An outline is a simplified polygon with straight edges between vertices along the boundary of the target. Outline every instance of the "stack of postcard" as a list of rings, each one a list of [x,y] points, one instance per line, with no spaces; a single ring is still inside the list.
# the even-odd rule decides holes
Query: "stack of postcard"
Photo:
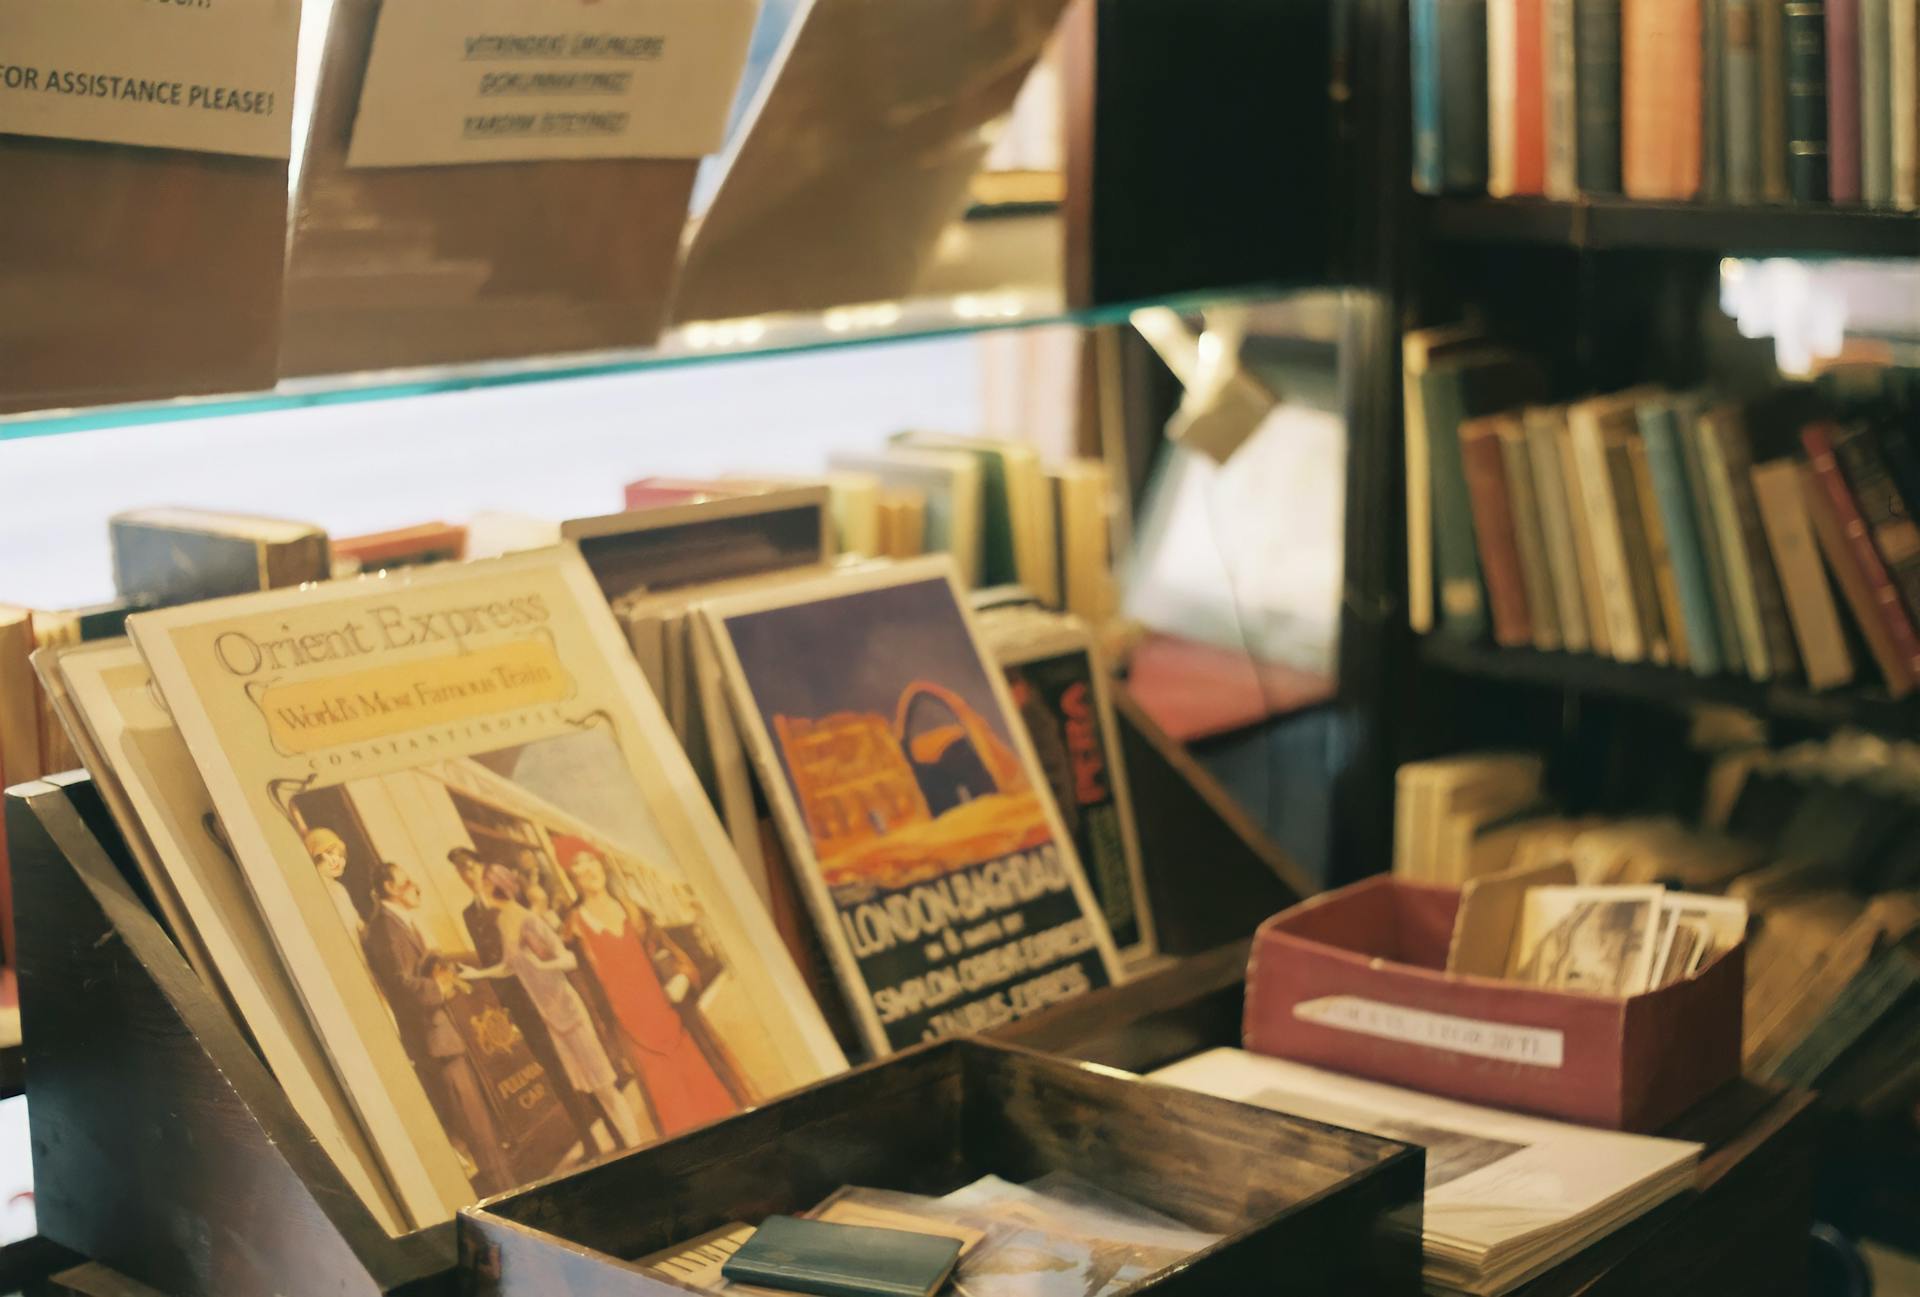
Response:
[[[1499,1297],[1693,1185],[1701,1145],[1602,1131],[1455,1102],[1236,1050],[1220,1048],[1155,1072],[1151,1079],[1425,1147],[1427,1162],[1424,1220],[1425,1280],[1429,1292]]]

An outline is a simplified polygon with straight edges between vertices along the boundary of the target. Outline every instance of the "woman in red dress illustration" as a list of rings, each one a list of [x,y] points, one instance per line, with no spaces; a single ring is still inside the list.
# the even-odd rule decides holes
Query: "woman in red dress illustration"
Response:
[[[691,971],[682,958],[673,960],[679,968],[663,977],[649,944],[649,922],[637,906],[609,892],[605,861],[591,850],[580,850],[568,861],[568,869],[582,895],[568,922],[606,994],[664,1137],[734,1113],[739,1107],[675,1007],[693,993]]]

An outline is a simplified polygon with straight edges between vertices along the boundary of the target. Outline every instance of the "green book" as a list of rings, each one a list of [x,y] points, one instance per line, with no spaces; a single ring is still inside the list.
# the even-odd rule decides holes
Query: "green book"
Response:
[[[784,1216],[771,1216],[725,1264],[722,1273],[729,1282],[760,1285],[823,1297],[931,1297],[943,1287],[958,1261],[962,1246],[958,1239],[888,1229],[843,1225]]]
[[[974,457],[980,469],[980,586],[985,589],[1000,585],[1021,584],[1015,526],[1015,511],[1005,456],[989,446],[970,444],[966,439],[914,433],[900,433],[891,438],[895,445],[921,449],[966,453]]]
[[[1696,674],[1709,677],[1722,671],[1720,641],[1708,564],[1688,479],[1688,468],[1679,433],[1675,402],[1663,397],[1640,405],[1638,416],[1659,509],[1665,527],[1667,546],[1684,620],[1689,664]]]
[[[1904,944],[1878,952],[1840,995],[1823,1020],[1773,1067],[1765,1079],[1800,1088],[1815,1086],[1831,1066],[1903,1000],[1920,990],[1920,953]]]

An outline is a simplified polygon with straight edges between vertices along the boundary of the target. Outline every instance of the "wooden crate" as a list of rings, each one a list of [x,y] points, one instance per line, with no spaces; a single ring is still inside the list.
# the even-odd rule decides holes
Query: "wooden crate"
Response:
[[[477,1297],[675,1297],[687,1290],[629,1263],[729,1223],[803,1211],[845,1184],[939,1195],[991,1173],[1019,1183],[1053,1171],[1069,1171],[1224,1238],[1220,1244],[1125,1290],[1130,1295],[1365,1297],[1418,1294],[1424,1153],[1417,1149],[990,1041],[958,1040],[921,1047],[660,1145],[627,1154],[469,1208],[460,1218],[461,1261]]]

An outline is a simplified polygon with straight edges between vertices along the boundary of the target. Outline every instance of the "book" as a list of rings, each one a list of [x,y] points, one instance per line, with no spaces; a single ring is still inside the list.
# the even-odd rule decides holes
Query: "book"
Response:
[[[1490,153],[1488,192],[1493,197],[1544,195],[1546,184],[1546,121],[1544,77],[1544,0],[1488,0],[1487,20]]]
[[[1408,331],[1402,340],[1406,510],[1409,622],[1416,634],[1431,631],[1435,623],[1433,509],[1434,503],[1429,432],[1423,379],[1434,361],[1480,343],[1480,333],[1473,325],[1461,325]]]
[[[701,615],[713,632],[734,708],[796,872],[866,1043],[876,1054],[1012,1021],[1120,980],[1117,950],[999,670],[988,663],[956,588],[951,562],[943,556],[809,580],[702,604]]]
[[[1057,527],[1037,454],[1031,446],[1017,442],[906,431],[893,437],[892,445],[973,455],[981,470],[983,544],[980,583],[985,586],[1020,583],[1049,605],[1058,605],[1057,570],[1053,561]]]
[[[890,446],[873,453],[837,452],[829,457],[830,468],[869,474],[884,484],[920,491],[926,502],[925,545],[929,551],[951,553],[966,584],[977,587],[981,579],[982,471],[978,460],[970,454]]]
[[[607,599],[614,603],[691,586],[819,565],[828,562],[834,550],[829,488],[816,483],[636,509],[617,514],[566,520],[554,538],[575,543]]]
[[[1496,417],[1496,434],[1499,440],[1508,500],[1512,509],[1515,546],[1524,583],[1533,647],[1547,652],[1561,649],[1563,640],[1544,527],[1523,414],[1515,413]]]
[[[1788,145],[1785,28],[1785,7],[1789,0],[1755,0],[1756,33],[1757,99],[1759,135],[1758,154],[1761,199],[1770,203],[1785,203],[1791,199],[1787,170]]]
[[[960,1255],[961,1241],[942,1236],[773,1215],[722,1266],[726,1280],[832,1297],[931,1297],[944,1286]]]
[[[1669,537],[1653,475],[1652,465],[1643,437],[1636,433],[1628,436],[1625,445],[1661,619],[1673,666],[1691,666],[1692,645],[1685,613],[1682,607]]]
[[[1413,83],[1414,187],[1424,193],[1484,191],[1489,171],[1487,0],[1413,0],[1409,18]]]
[[[1765,0],[1723,0],[1724,39],[1722,80],[1727,196],[1731,202],[1744,205],[1758,202],[1761,192],[1760,70],[1758,5]]]
[[[1119,598],[1114,576],[1113,526],[1116,508],[1114,472],[1102,459],[1077,458],[1043,467],[1042,474],[1056,528],[1054,549],[1059,608],[1096,625],[1103,624],[1117,612]]]
[[[1728,127],[1726,116],[1725,68],[1726,0],[1703,0],[1701,11],[1702,42],[1700,100],[1701,124],[1701,196],[1709,202],[1724,202],[1727,198],[1726,152]]]
[[[1806,1089],[1817,1085],[1830,1067],[1896,1006],[1920,989],[1920,951],[1910,942],[1900,942],[1877,952],[1838,996],[1821,1022],[1773,1065],[1763,1079]]]
[[[347,538],[335,538],[331,543],[332,574],[337,577],[354,575],[360,572],[455,561],[465,558],[467,535],[466,527],[440,522],[432,522],[398,529]]]
[[[1460,426],[1471,418],[1521,406],[1539,395],[1541,376],[1529,362],[1494,349],[1466,352],[1429,366],[1420,383],[1430,461],[1439,626],[1447,635],[1476,641],[1486,632],[1487,621],[1471,496],[1461,455]]]
[[[1564,407],[1550,412],[1558,445],[1558,456],[1566,484],[1568,511],[1592,651],[1603,656],[1612,656],[1606,593],[1594,544],[1593,530],[1587,510],[1586,495],[1573,436]]]
[[[1781,459],[1754,466],[1751,476],[1761,520],[1780,580],[1808,685],[1817,691],[1851,682],[1854,670],[1830,587],[1826,581],[1805,503],[1797,461]]]
[[[146,508],[117,513],[108,520],[115,588],[121,596],[142,597],[165,603],[218,597],[328,580],[331,574],[329,543],[324,530],[307,523],[196,509]]]
[[[1732,600],[1742,642],[1742,655],[1749,677],[1760,680],[1789,675],[1798,667],[1784,604],[1769,554],[1751,483],[1751,452],[1741,411],[1736,405],[1721,405],[1702,416],[1698,429],[1702,464],[1727,571]]]
[[[1568,482],[1560,464],[1559,435],[1562,422],[1552,410],[1536,407],[1524,411],[1525,434],[1535,486],[1535,496],[1547,561],[1549,583],[1564,648],[1574,652],[1585,652],[1591,646],[1582,577],[1566,488]]]
[[[1620,17],[1621,90],[1620,95],[1622,188],[1627,197],[1650,200],[1688,200],[1700,193],[1702,112],[1703,54],[1701,0],[1621,0]]]
[[[1471,501],[1471,513],[1495,641],[1503,647],[1523,647],[1532,644],[1532,630],[1526,585],[1523,575],[1496,416],[1467,420],[1459,426],[1460,455]]]
[[[1920,617],[1920,523],[1916,523],[1873,432],[1863,424],[1840,428],[1831,438],[1832,447],[1856,503],[1871,532],[1873,542],[1912,616]]]
[[[1156,954],[1154,926],[1123,754],[1110,696],[1110,675],[1093,634],[1079,620],[1032,609],[1001,609],[978,617],[982,636],[1006,677],[1009,693],[1032,745],[1121,957],[1131,966]]]
[[[412,1218],[399,1206],[349,1099],[284,967],[240,869],[220,838],[211,799],[170,716],[155,697],[150,673],[131,642],[121,639],[74,646],[35,661],[45,677],[58,681],[70,705],[77,746],[167,926],[191,964],[251,1037],[295,1111],[366,1207],[389,1233],[405,1233]]]
[[[1676,398],[1673,404],[1674,433],[1685,465],[1687,485],[1711,594],[1719,650],[1725,672],[1745,674],[1742,636],[1734,609],[1731,578],[1714,509],[1698,427],[1709,404],[1703,395],[1689,394]]]
[[[1858,204],[1862,199],[1862,70],[1861,19],[1864,0],[1825,0],[1825,31],[1828,187],[1829,198],[1836,204]]]
[[[1890,204],[1901,210],[1920,210],[1920,0],[1889,0],[1889,55],[1888,96],[1889,100]]]
[[[1724,669],[1708,564],[1677,424],[1676,402],[1660,397],[1639,406],[1640,444],[1663,534],[1674,601],[1678,606],[1678,618],[1669,622],[1684,626],[1687,665],[1699,676],[1712,676]]]
[[[1618,194],[1621,190],[1621,0],[1575,0],[1577,138],[1576,153],[1579,190],[1591,194]]]
[[[1579,195],[1577,154],[1578,136],[1578,111],[1575,0],[1544,0],[1543,29],[1543,67],[1546,152],[1546,193],[1550,198],[1568,202]]]
[[[1798,466],[1808,514],[1827,566],[1841,590],[1892,697],[1900,698],[1911,692],[1916,682],[1911,658],[1896,640],[1882,606],[1816,469],[1810,463]],[[1904,622],[1905,614],[1897,605],[1893,609]]]
[[[195,762],[282,961],[405,1209],[421,1226],[587,1156],[673,1134],[837,1072],[845,1061],[784,950],[577,550],[558,549],[221,600],[137,615],[127,624]],[[583,972],[609,1011],[597,1017],[561,969]],[[550,1040],[560,1074],[542,1065],[534,1035]]]
[[[1626,397],[1600,397],[1570,405],[1567,416],[1573,471],[1580,493],[1580,511],[1592,549],[1593,565],[1607,629],[1608,652],[1616,661],[1639,662],[1649,657],[1651,638],[1643,624],[1622,522],[1624,512],[1619,502],[1607,447],[1608,435],[1617,428],[1619,419],[1632,416],[1632,402]]]
[[[1698,1144],[1598,1130],[1466,1104],[1241,1051],[1218,1048],[1152,1073],[1149,1079],[1420,1145],[1427,1149],[1423,1277],[1428,1291],[1496,1294],[1508,1292],[1693,1186],[1702,1147]]]
[[[1668,631],[1656,564],[1656,555],[1646,523],[1649,511],[1642,506],[1631,446],[1638,436],[1628,420],[1621,420],[1606,430],[1604,443],[1607,470],[1611,479],[1614,506],[1618,512],[1618,528],[1625,553],[1636,621],[1642,630],[1647,658],[1657,665],[1675,665],[1675,645]],[[1631,419],[1631,408],[1624,413]]]
[[[1828,17],[1826,0],[1785,0],[1783,18],[1787,189],[1794,202],[1821,203],[1828,201],[1830,164],[1827,38]]]
[[[1859,0],[1858,81],[1860,108],[1860,146],[1861,200],[1870,207],[1891,207],[1893,200],[1891,65],[1892,38],[1891,17],[1893,0]]]
[[[1438,30],[1441,0],[1410,0],[1408,15],[1411,82],[1410,101],[1412,116],[1412,186],[1418,192],[1437,195],[1445,191],[1442,114],[1443,88]]]

